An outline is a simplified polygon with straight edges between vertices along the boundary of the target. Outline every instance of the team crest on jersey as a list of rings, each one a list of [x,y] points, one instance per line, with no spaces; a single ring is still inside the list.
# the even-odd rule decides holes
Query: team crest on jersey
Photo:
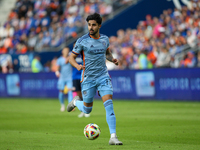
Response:
[[[83,95],[86,96],[87,95],[87,91],[83,91]]]
[[[106,42],[104,41],[102,43],[106,48]]]

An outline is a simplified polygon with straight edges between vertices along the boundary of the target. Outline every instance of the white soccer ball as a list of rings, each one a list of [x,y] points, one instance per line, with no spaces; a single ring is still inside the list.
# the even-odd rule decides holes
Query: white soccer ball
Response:
[[[87,139],[92,140],[97,139],[99,136],[101,132],[100,128],[97,124],[91,123],[87,125],[86,125],[84,129],[84,134]]]

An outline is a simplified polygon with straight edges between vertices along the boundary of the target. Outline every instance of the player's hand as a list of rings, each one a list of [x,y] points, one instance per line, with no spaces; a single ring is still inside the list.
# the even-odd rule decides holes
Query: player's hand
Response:
[[[85,66],[81,65],[79,65],[76,67],[78,71],[85,69]]]
[[[113,58],[112,61],[115,65],[118,65],[118,60],[115,58]]]
[[[60,78],[58,77],[60,77],[60,72],[58,71],[55,72],[56,77]]]

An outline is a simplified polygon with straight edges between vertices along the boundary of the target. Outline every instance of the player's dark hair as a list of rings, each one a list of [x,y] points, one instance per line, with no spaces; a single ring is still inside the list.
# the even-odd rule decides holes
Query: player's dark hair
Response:
[[[86,21],[89,22],[89,20],[95,20],[100,26],[102,22],[102,17],[99,15],[101,14],[95,13],[91,15],[89,15],[86,19]]]

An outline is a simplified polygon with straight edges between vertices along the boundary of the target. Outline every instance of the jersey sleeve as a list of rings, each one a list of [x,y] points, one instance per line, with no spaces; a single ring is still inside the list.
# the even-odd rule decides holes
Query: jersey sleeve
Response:
[[[108,36],[106,42],[107,40],[107,50],[108,50],[110,45],[109,40]]]
[[[79,55],[81,52],[83,48],[82,47],[81,43],[78,41],[77,41],[72,51],[72,53],[77,54],[75,55]]]

